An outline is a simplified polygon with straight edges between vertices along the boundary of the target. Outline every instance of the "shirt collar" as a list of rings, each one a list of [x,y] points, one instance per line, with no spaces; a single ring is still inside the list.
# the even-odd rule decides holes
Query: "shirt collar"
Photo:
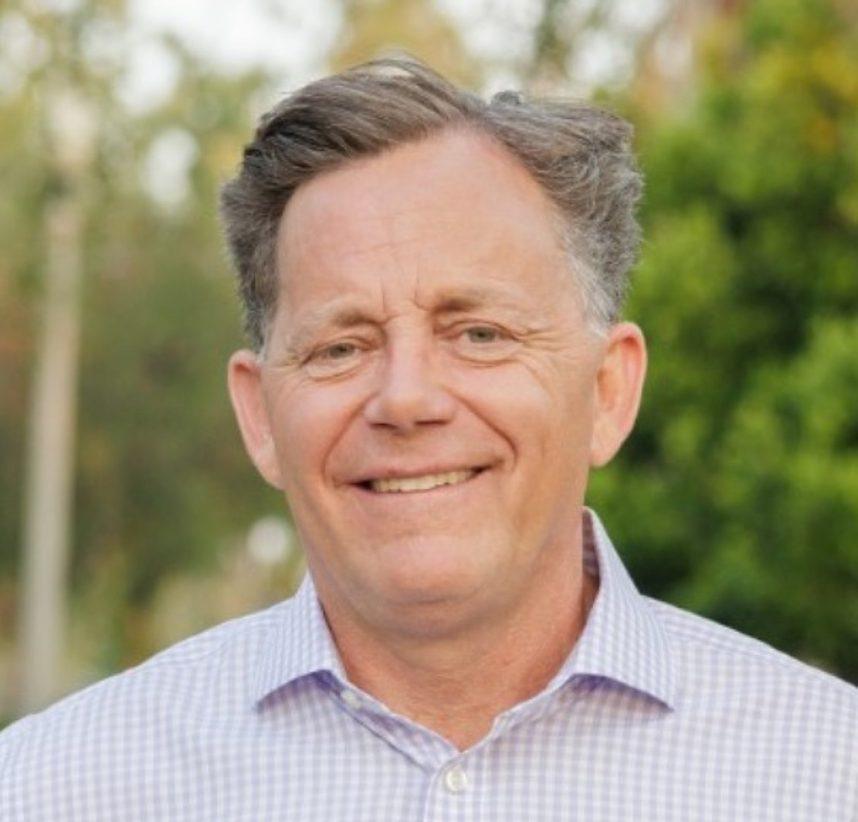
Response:
[[[652,609],[636,588],[595,512],[584,508],[584,569],[599,577],[599,589],[588,616],[585,629],[571,653],[549,687],[583,676],[606,678],[654,698],[669,708],[674,707],[676,687],[675,662],[671,654],[667,634]],[[279,606],[283,610],[264,642],[252,690],[253,699],[257,705],[277,690],[302,677],[326,671],[345,683],[346,675],[308,572],[296,595]]]
[[[329,672],[341,680],[346,681],[345,672],[316,593],[311,576],[308,571],[295,596],[278,606],[282,611],[272,630],[263,641],[263,645],[252,691],[252,697],[257,705],[284,686],[305,676],[320,672]]]
[[[671,651],[668,635],[651,606],[638,591],[596,513],[585,507],[583,527],[584,568],[590,573],[599,577],[599,590],[590,609],[584,631],[553,682],[568,681],[574,677],[587,676],[607,679],[656,699],[668,708],[675,708],[677,686],[676,661]]]

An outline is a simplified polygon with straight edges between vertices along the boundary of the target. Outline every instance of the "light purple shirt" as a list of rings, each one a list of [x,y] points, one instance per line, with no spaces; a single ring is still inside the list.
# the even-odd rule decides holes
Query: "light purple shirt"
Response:
[[[348,682],[308,576],[295,598],[182,641],[136,668],[99,683],[0,733],[0,821],[8,822],[95,822],[261,820],[480,822],[589,820],[602,821],[844,822],[858,819],[858,690],[750,638],[695,615],[639,594],[595,514],[587,513],[585,568],[599,578],[599,591],[580,640],[556,676],[540,694],[498,716],[488,736],[463,753],[431,731],[396,714]]]

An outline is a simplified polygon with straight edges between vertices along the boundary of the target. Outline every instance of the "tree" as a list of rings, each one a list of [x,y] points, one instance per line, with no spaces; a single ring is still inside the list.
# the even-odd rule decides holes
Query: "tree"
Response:
[[[34,316],[44,289],[47,254],[41,222],[55,199],[69,189],[44,138],[53,109],[50,78],[59,74],[97,111],[97,133],[85,181],[87,210],[79,215],[83,313],[76,462],[70,581],[72,622],[63,669],[55,676],[58,691],[140,659],[158,647],[146,607],[167,575],[215,567],[219,557],[240,547],[247,528],[260,516],[283,504],[252,475],[233,424],[223,378],[227,353],[240,343],[237,302],[215,215],[218,185],[232,170],[252,122],[251,104],[270,79],[257,72],[224,78],[199,64],[175,42],[166,43],[179,65],[179,78],[172,96],[149,110],[128,110],[118,94],[126,55],[108,44],[129,37],[124,5],[109,0],[82,4],[70,11],[49,11],[25,2],[4,7],[0,23],[43,56],[0,89],[0,163],[9,192],[0,210],[2,238],[0,356],[9,379],[0,404],[0,442],[5,447],[0,490],[0,560],[7,579],[18,570],[21,521],[22,439],[32,381],[26,378],[35,357]],[[151,197],[151,177],[165,171],[149,159],[166,137],[179,136],[189,147],[184,194],[169,204]],[[20,585],[0,586],[0,608],[11,617],[23,602]],[[89,633],[85,653],[77,639]],[[63,559],[52,567],[62,577]]]
[[[854,348],[858,285],[858,55],[855,27],[819,0],[760,1],[724,18],[703,43],[698,95],[688,107],[654,125],[651,116],[641,116],[642,163],[649,179],[644,215],[646,243],[628,312],[649,332],[651,369],[639,428],[615,467],[594,479],[591,499],[609,510],[634,571],[646,591],[701,611],[853,679],[858,677],[855,607],[858,518]]]

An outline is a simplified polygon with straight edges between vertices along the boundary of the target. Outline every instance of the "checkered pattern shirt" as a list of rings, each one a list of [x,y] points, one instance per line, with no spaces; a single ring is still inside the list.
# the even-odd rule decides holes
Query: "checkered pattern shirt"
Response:
[[[479,822],[588,820],[603,821],[845,822],[858,819],[858,690],[759,642],[687,612],[639,595],[596,516],[586,512],[585,568],[599,579],[599,591],[580,639],[559,672],[540,694],[497,716],[489,735],[463,752],[433,732],[398,715],[348,682],[308,576],[295,597],[260,613],[226,623],[166,650],[141,666],[97,684],[11,726],[0,737],[0,818],[5,822],[93,822],[263,820]]]

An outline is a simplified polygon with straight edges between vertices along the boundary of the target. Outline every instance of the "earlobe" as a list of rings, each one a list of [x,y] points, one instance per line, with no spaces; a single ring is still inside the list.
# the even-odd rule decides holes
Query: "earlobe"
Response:
[[[245,349],[235,352],[230,358],[228,365],[228,387],[233,408],[246,450],[252,461],[263,478],[273,487],[282,490],[282,484],[280,470],[271,430],[270,418],[263,398],[261,378],[261,365],[257,356],[254,352]]]
[[[606,343],[604,356],[596,378],[595,412],[590,452],[590,463],[592,467],[600,467],[608,463],[615,455],[633,428],[639,409],[647,362],[645,340],[639,327],[632,323],[620,323],[612,328]]]

